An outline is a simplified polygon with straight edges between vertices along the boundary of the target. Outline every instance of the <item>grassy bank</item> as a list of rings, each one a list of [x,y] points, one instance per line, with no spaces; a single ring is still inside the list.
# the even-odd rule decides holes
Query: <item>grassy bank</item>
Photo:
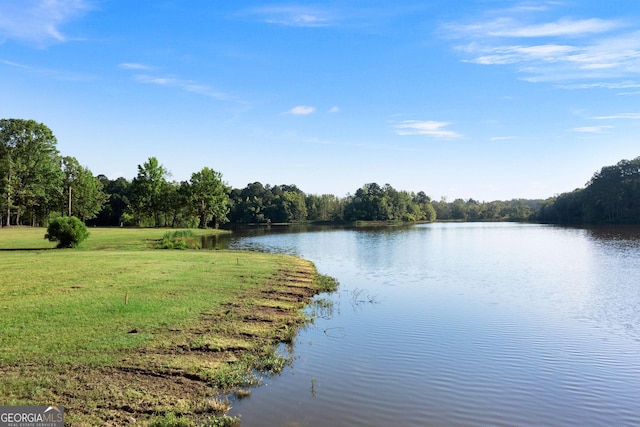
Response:
[[[254,368],[275,372],[282,368],[286,360],[274,353],[275,344],[292,339],[304,317],[300,310],[312,295],[335,284],[319,275],[311,263],[294,257],[247,252],[219,251],[161,250],[153,248],[165,230],[141,229],[92,229],[90,238],[78,250],[53,250],[54,244],[43,239],[44,229],[13,228],[0,230],[0,308],[4,314],[0,317],[0,405],[57,404],[65,406],[67,422],[77,425],[120,425],[128,423],[163,425],[219,424],[229,404],[213,398],[217,393],[255,384]]]

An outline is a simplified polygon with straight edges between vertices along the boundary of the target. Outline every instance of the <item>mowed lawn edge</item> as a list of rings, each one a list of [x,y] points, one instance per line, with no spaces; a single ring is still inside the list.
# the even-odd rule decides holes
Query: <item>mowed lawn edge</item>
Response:
[[[308,319],[301,311],[316,293],[335,289],[336,282],[319,274],[309,261],[290,256],[239,251],[163,250],[153,248],[167,230],[139,229],[92,229],[90,238],[78,249],[50,250],[54,244],[43,239],[45,229],[17,228],[0,229],[0,337],[0,405],[65,405],[68,423],[75,425],[121,425],[125,423],[160,425],[192,425],[211,422],[229,409],[228,403],[214,398],[219,393],[250,386],[255,383],[254,369],[277,373],[287,362],[274,351],[278,343],[291,341],[299,325]]]

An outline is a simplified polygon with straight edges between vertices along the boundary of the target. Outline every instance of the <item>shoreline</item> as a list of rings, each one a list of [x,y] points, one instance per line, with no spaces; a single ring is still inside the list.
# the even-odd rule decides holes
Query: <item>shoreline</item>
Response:
[[[33,250],[4,252],[6,261],[0,271],[11,283],[0,291],[0,307],[8,307],[2,326],[0,366],[0,393],[2,405],[32,405],[53,404],[65,406],[65,423],[73,425],[195,425],[199,423],[218,425],[236,425],[238,420],[225,415],[230,408],[229,402],[218,397],[224,394],[246,395],[259,382],[255,372],[279,373],[290,361],[275,352],[278,344],[292,341],[299,327],[310,320],[302,311],[315,294],[335,290],[337,282],[319,274],[312,262],[291,256],[235,251],[102,250],[86,248],[82,250]],[[41,233],[26,230],[29,236]]]

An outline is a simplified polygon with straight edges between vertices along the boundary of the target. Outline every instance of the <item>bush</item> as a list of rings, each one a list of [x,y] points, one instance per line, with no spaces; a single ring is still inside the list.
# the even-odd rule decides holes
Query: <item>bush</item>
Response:
[[[166,232],[163,238],[159,243],[157,247],[161,249],[201,249],[200,238],[191,230],[177,230],[179,231]]]
[[[74,216],[66,216],[53,219],[49,224],[45,238],[53,242],[57,241],[58,242],[57,248],[71,248],[77,246],[89,236],[89,234],[85,225],[81,220]]]

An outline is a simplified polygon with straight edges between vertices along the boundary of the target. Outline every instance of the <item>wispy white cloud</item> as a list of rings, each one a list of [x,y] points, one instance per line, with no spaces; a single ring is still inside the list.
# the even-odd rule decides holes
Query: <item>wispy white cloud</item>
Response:
[[[584,36],[590,34],[607,32],[624,26],[622,22],[594,18],[590,19],[577,20],[564,18],[556,21],[537,24],[527,24],[511,17],[502,17],[491,21],[469,24],[451,24],[444,27],[454,34],[465,37],[472,35],[483,37],[512,38],[533,38],[567,36]]]
[[[592,119],[597,120],[604,120],[621,119],[640,120],[640,113],[623,113],[619,114],[606,116],[600,116],[592,117]]]
[[[598,134],[602,133],[608,129],[610,129],[614,127],[612,126],[587,126],[583,127],[578,127],[571,129],[572,131],[580,133],[591,133]]]
[[[502,141],[506,141],[519,139],[519,137],[513,136],[496,136],[490,138],[490,141],[495,142]]]
[[[334,106],[332,107],[327,111],[330,113],[336,113],[340,112],[340,108],[338,106]]]
[[[127,70],[149,70],[153,68],[149,66],[141,63],[122,63],[118,65],[119,68]]]
[[[0,5],[0,42],[11,39],[43,46],[54,43],[68,41],[69,37],[62,32],[61,27],[66,23],[80,17],[92,8],[89,0],[1,0]]]
[[[607,82],[587,83],[581,84],[563,85],[559,86],[568,89],[590,89],[594,88],[617,89],[629,89],[640,88],[640,82],[626,81],[620,82]]]
[[[406,120],[399,124],[394,126],[397,134],[402,136],[409,135],[423,135],[441,139],[452,139],[461,138],[462,135],[454,131],[452,131],[444,128],[452,124],[451,122],[429,121]]]
[[[552,82],[575,88],[588,88],[579,81],[592,80],[587,84],[604,86],[617,84],[623,78],[626,84],[638,84],[631,79],[640,78],[640,30],[623,19],[605,19],[595,18],[583,19],[567,18],[547,20],[535,10],[525,13],[521,10],[512,9],[488,13],[492,18],[469,23],[454,23],[443,26],[443,36],[459,41],[456,48],[465,54],[464,61],[483,65],[513,65],[517,72],[523,74],[523,79],[532,82]],[[555,6],[549,2],[545,7]]]
[[[33,68],[29,66],[22,64],[10,61],[4,60],[0,60],[0,63],[7,65],[12,67],[19,68],[27,70],[32,70]]]
[[[58,69],[43,68],[24,64],[6,60],[0,60],[0,64],[20,69],[21,70],[38,75],[50,77],[56,80],[67,81],[75,81],[79,82],[86,81],[94,81],[99,78],[95,75],[79,73],[75,71],[71,71]]]
[[[467,61],[484,65],[492,65],[515,64],[526,62],[538,61],[547,62],[556,62],[560,61],[570,53],[576,51],[576,47],[568,46],[546,44],[548,45],[528,46],[523,46],[519,45],[490,47],[480,48],[476,45],[466,48],[466,50],[479,55]]]
[[[208,97],[220,101],[234,101],[229,95],[215,90],[208,85],[200,84],[191,80],[179,79],[180,78],[154,76],[142,74],[134,75],[134,80],[143,83],[176,88],[192,93]]]
[[[329,11],[317,7],[303,6],[265,6],[246,10],[241,14],[253,17],[258,20],[266,23],[273,24],[296,27],[323,27],[331,25],[335,19]]]
[[[316,108],[312,106],[300,105],[301,106],[296,106],[289,110],[288,113],[294,115],[309,115],[315,112]]]

